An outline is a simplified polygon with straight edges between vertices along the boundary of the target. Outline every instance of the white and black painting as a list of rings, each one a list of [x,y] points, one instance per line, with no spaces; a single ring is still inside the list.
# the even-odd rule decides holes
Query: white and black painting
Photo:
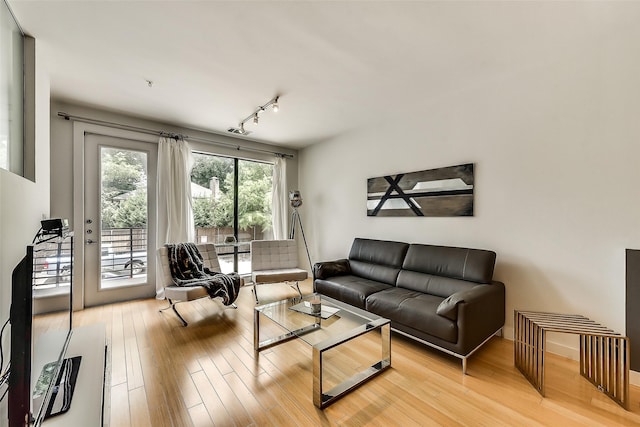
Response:
[[[367,216],[423,216],[438,217],[461,216],[473,216],[474,186],[474,165],[469,163],[461,165],[408,173],[404,173],[368,179],[367,210]]]

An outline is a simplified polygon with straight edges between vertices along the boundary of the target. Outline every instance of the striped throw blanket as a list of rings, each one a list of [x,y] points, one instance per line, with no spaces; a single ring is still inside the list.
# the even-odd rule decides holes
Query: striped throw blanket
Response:
[[[203,286],[211,298],[221,297],[224,305],[231,305],[238,297],[241,281],[240,277],[237,273],[225,274],[213,271],[203,265],[203,258],[195,244],[191,243],[180,243],[178,244],[165,244],[168,249],[169,266],[174,283],[178,286]]]

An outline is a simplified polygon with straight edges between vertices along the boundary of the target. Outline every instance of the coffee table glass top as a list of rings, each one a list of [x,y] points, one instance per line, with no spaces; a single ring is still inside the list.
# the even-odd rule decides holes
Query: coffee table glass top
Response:
[[[379,322],[386,319],[376,315],[341,302],[319,294],[314,294],[305,296],[293,298],[263,305],[254,309],[277,324],[312,346],[322,342],[348,333],[359,327]],[[297,306],[304,311],[310,311],[311,300],[319,297],[321,302],[322,315],[307,314],[291,308]],[[333,310],[337,310],[334,315],[329,315]]]

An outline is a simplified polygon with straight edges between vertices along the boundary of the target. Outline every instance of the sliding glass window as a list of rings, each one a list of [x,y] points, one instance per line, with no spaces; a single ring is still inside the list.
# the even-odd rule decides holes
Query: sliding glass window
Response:
[[[195,229],[197,242],[202,243],[215,243],[222,272],[227,273],[236,271],[242,275],[251,274],[250,255],[250,240],[272,239],[271,203],[273,164],[199,153],[194,153],[195,161],[191,177]]]
[[[2,1],[0,5],[0,168],[8,170],[24,177],[24,167],[23,163],[24,153],[23,111],[24,63],[23,53],[24,49],[24,41],[22,32],[6,3]]]

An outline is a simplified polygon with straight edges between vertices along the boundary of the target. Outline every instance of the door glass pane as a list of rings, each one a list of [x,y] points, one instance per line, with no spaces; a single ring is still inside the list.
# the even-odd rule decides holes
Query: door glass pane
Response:
[[[101,198],[100,202],[101,224],[100,240],[101,289],[146,284],[148,207],[147,178],[147,153],[138,151],[107,147],[100,148],[101,175]]]
[[[251,274],[249,241],[256,239],[271,239],[271,185],[273,165],[264,163],[238,160],[238,195],[234,189],[234,171],[235,159],[205,154],[194,153],[195,162],[192,172],[192,193],[197,242],[203,243],[215,243],[222,273],[237,271],[241,274]],[[234,217],[238,217],[238,234],[234,235]],[[234,210],[235,198],[238,198],[238,213]]]

